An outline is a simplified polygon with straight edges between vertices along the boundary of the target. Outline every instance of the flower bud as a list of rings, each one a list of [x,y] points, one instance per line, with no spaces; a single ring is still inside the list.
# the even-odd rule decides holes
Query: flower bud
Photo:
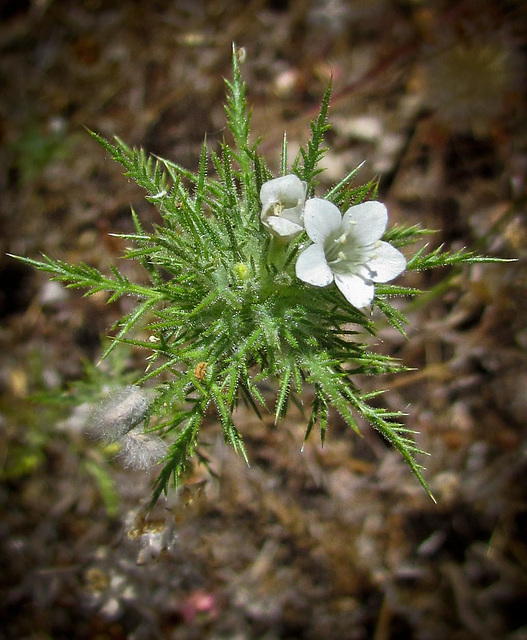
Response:
[[[149,403],[147,393],[140,387],[133,385],[129,385],[114,391],[94,409],[89,423],[91,431],[101,438],[113,442],[118,440],[144,419],[149,409]]]
[[[247,264],[239,262],[239,263],[234,264],[232,268],[235,274],[240,281],[244,281],[248,280],[251,276],[251,269]]]

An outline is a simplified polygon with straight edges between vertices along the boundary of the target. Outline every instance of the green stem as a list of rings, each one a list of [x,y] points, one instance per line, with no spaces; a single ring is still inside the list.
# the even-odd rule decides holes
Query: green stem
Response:
[[[284,264],[284,258],[286,253],[284,250],[287,246],[285,242],[282,239],[272,235],[269,245],[268,252],[267,256],[268,264],[274,265],[279,272],[283,270]]]

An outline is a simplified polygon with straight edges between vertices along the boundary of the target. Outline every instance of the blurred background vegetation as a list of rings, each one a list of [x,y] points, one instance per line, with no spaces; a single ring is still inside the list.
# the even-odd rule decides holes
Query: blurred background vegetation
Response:
[[[190,639],[524,640],[527,636],[524,600],[527,584],[527,497],[524,480],[527,463],[527,351],[525,57],[527,53],[527,11],[522,0],[169,0],[120,2],[109,0],[5,0],[0,3],[0,360],[0,534],[2,639]],[[433,241],[519,260],[513,263],[407,276],[405,284],[429,288],[428,306],[414,306],[408,342],[386,327],[375,346],[416,369],[386,382],[385,404],[409,411],[408,424],[420,432],[419,445],[431,452],[425,475],[439,501],[433,505],[397,456],[372,433],[356,439],[334,415],[323,450],[315,438],[299,453],[305,426],[301,413],[291,414],[280,430],[241,411],[237,420],[246,435],[252,469],[224,447],[213,415],[206,429],[205,448],[214,475],[197,466],[183,489],[146,515],[152,477],[123,470],[114,460],[115,451],[85,437],[89,401],[118,376],[126,385],[145,365],[145,353],[129,351],[96,368],[104,335],[130,302],[108,305],[103,295],[85,299],[6,257],[7,252],[35,257],[41,252],[73,262],[83,260],[105,271],[124,247],[110,232],[131,232],[130,204],[148,226],[158,215],[85,132],[85,127],[196,169],[204,134],[212,147],[226,136],[223,111],[223,77],[229,77],[231,42],[247,49],[243,72],[253,110],[253,137],[263,136],[263,150],[277,170],[284,130],[292,147],[305,139],[329,78],[333,77],[329,146],[320,192],[365,159],[360,181],[380,176],[380,197],[389,207],[391,220],[419,222],[439,230]]]

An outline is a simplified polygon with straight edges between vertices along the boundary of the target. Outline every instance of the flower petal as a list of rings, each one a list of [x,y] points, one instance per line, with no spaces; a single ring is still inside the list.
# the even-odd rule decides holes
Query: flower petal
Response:
[[[369,201],[350,207],[343,216],[343,225],[346,229],[349,225],[353,225],[353,234],[360,245],[364,246],[372,243],[381,238],[386,227],[388,218],[387,210],[384,204],[376,201]]]
[[[312,198],[306,201],[304,211],[304,222],[307,234],[313,242],[322,243],[329,234],[335,231],[340,227],[342,220],[341,214],[337,206],[327,200],[319,198]]]
[[[323,246],[319,244],[313,244],[303,251],[298,257],[295,268],[297,277],[307,283],[316,286],[323,287],[329,285],[333,279],[333,274],[326,260]]]
[[[304,228],[300,225],[284,217],[271,216],[263,220],[264,225],[270,229],[275,235],[289,239],[299,234]]]
[[[284,209],[279,216],[294,222],[302,227],[304,230],[303,217],[303,211],[304,203],[302,202],[296,206],[291,208]]]
[[[304,202],[306,191],[306,184],[293,174],[285,175],[268,181],[263,184],[260,191],[260,200],[264,206],[274,202],[280,202],[284,208],[294,207],[300,202]]]
[[[364,279],[356,275],[350,274],[335,274],[335,282],[337,286],[349,303],[359,309],[367,306],[372,302],[374,295],[374,286],[372,282]]]
[[[387,282],[393,279],[402,273],[406,267],[406,260],[403,254],[397,249],[388,243],[382,241],[378,241],[375,246],[372,256],[367,264],[372,273],[371,277],[374,282]]]

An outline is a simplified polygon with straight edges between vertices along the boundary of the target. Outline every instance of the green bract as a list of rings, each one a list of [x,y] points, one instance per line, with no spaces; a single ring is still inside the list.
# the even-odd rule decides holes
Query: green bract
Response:
[[[94,137],[126,170],[126,174],[147,191],[147,199],[158,209],[164,223],[146,231],[132,210],[135,234],[122,235],[131,245],[124,257],[141,262],[149,277],[149,285],[136,284],[114,267],[110,277],[85,264],[72,265],[44,256],[42,262],[22,257],[25,262],[50,273],[70,287],[85,287],[90,295],[102,290],[110,292],[110,303],[121,296],[135,296],[136,307],[121,319],[119,332],[104,356],[120,343],[142,346],[148,353],[147,371],[133,383],[138,386],[155,381],[156,394],[149,408],[149,431],[156,431],[168,440],[168,451],[154,489],[153,503],[174,479],[177,484],[190,458],[197,453],[200,425],[210,406],[215,407],[226,441],[246,458],[242,436],[233,422],[233,412],[241,399],[257,411],[267,406],[257,383],[270,378],[276,385],[275,421],[285,418],[290,398],[302,395],[305,384],[310,386],[312,399],[306,410],[306,439],[317,424],[324,442],[330,408],[336,409],[351,428],[358,431],[356,419],[360,414],[400,452],[423,486],[427,487],[414,454],[420,453],[399,413],[368,404],[379,392],[363,394],[353,380],[357,374],[384,374],[402,369],[392,358],[371,352],[360,335],[375,334],[375,322],[352,304],[351,278],[365,278],[364,292],[358,297],[402,332],[406,318],[390,301],[395,296],[416,296],[420,291],[393,284],[371,284],[393,279],[404,267],[404,259],[396,249],[416,242],[429,232],[416,226],[399,226],[369,234],[360,222],[360,233],[353,234],[345,224],[357,224],[356,213],[335,216],[335,224],[320,235],[321,223],[306,217],[308,236],[304,228],[304,209],[314,195],[319,162],[325,151],[323,144],[330,91],[326,90],[318,117],[311,125],[311,138],[289,166],[285,136],[282,150],[281,174],[290,178],[277,182],[249,136],[249,117],[237,51],[233,51],[233,82],[227,81],[226,113],[234,144],[222,143],[216,153],[203,146],[198,173],[193,173],[170,161],[148,157],[143,150],[131,149],[118,139],[112,144],[94,133]],[[375,183],[350,187],[358,167],[322,197],[336,212],[375,197]],[[450,253],[437,249],[428,253],[426,247],[412,253],[405,249],[408,271],[476,261],[493,261],[464,251]],[[308,252],[317,253],[314,281],[309,278]],[[147,326],[151,340],[138,340],[133,330]],[[348,283],[339,290],[332,276]],[[317,212],[326,207],[315,202]]]

